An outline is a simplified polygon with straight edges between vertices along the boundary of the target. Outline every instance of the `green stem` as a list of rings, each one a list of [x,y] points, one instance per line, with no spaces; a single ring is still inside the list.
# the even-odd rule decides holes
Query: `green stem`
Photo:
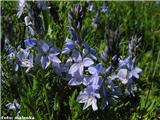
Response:
[[[48,103],[50,103],[48,102],[47,90],[46,90],[46,86],[45,86],[44,92],[45,92],[45,99],[46,99],[46,102],[45,102],[47,107],[47,110],[49,114],[49,120],[51,120],[50,115],[52,115],[50,114],[49,104]],[[46,85],[46,84],[45,84]]]

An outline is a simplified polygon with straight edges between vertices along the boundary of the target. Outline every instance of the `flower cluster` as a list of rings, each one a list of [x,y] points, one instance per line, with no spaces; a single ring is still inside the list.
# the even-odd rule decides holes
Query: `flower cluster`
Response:
[[[97,100],[99,99],[103,101],[100,104],[102,110],[109,104],[119,97],[119,95],[123,94],[123,90],[127,94],[134,94],[134,90],[135,84],[134,79],[139,79],[139,75],[142,71],[141,69],[135,66],[136,58],[133,49],[135,45],[137,39],[133,37],[129,46],[129,55],[123,59],[120,59],[119,50],[118,51],[120,37],[117,30],[114,35],[115,39],[111,41],[109,39],[106,43],[107,47],[105,49],[101,54],[101,57],[98,57],[95,49],[89,47],[89,46],[82,38],[81,30],[82,26],[82,22],[84,18],[86,10],[91,11],[93,6],[85,5],[82,8],[80,5],[76,5],[74,8],[69,11],[68,16],[69,24],[68,28],[72,38],[66,38],[64,46],[62,49],[56,48],[47,40],[39,41],[33,38],[29,37],[28,39],[24,40],[25,48],[21,48],[17,53],[17,57],[18,65],[22,67],[26,68],[26,72],[29,72],[34,66],[37,62],[43,69],[47,69],[51,63],[55,73],[61,76],[68,81],[68,86],[77,86],[81,85],[83,89],[79,94],[77,98],[77,102],[84,103],[83,109],[87,109],[90,105],[94,111],[98,110]],[[29,30],[32,36],[34,32],[31,26],[32,15],[25,16],[25,23]],[[21,0],[19,2],[19,8],[18,17],[22,16],[22,11],[27,3]],[[104,3],[101,8],[101,12],[107,12],[108,8]],[[42,4],[38,2],[37,5],[41,8],[48,8]],[[69,56],[64,60],[60,59],[59,55]],[[113,31],[107,31],[109,35]],[[33,54],[34,48],[36,54]]]

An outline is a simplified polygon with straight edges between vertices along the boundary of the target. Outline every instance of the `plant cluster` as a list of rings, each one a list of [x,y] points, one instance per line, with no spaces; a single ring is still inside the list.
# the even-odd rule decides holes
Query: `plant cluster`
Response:
[[[71,36],[66,38],[65,43],[62,48],[54,47],[50,40],[40,40],[36,38],[44,35],[45,30],[43,18],[41,15],[41,10],[49,10],[50,8],[48,4],[42,1],[37,1],[33,3],[23,0],[19,0],[19,7],[17,15],[20,18],[24,18],[24,22],[29,34],[28,38],[24,40],[24,45],[18,45],[17,48],[7,46],[7,55],[8,59],[13,60],[14,64],[14,71],[16,72],[20,70],[25,71],[25,74],[31,72],[34,67],[39,66],[43,69],[48,69],[46,68],[51,67],[56,74],[56,76],[59,76],[63,78],[63,80],[68,82],[68,86],[77,86],[80,90],[76,100],[79,103],[84,103],[83,110],[87,109],[91,105],[94,112],[99,109],[103,109],[109,104],[113,105],[117,103],[119,98],[123,95],[130,95],[134,96],[134,93],[137,89],[137,84],[136,80],[140,78],[139,74],[143,71],[136,66],[136,59],[138,55],[138,49],[140,45],[142,38],[137,35],[133,36],[128,46],[128,53],[126,56],[122,56],[120,52],[120,34],[118,30],[113,31],[112,29],[106,28],[104,33],[105,39],[105,47],[101,54],[97,53],[95,49],[90,47],[86,41],[84,36],[88,33],[82,30],[83,23],[85,19],[86,12],[91,12],[93,9],[93,4],[90,2],[86,2],[83,6],[77,3],[68,13],[68,30]],[[99,14],[103,13],[107,14],[108,8],[107,4],[103,4],[97,12],[96,16],[94,17],[93,24],[95,25],[99,24],[97,22]],[[14,103],[9,103],[5,106],[10,109],[20,109],[18,101],[14,101]],[[114,36],[113,39],[109,39],[111,35]]]

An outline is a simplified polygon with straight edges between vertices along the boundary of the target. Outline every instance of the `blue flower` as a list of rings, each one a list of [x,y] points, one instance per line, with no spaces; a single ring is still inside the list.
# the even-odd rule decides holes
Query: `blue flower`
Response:
[[[80,74],[77,70],[72,76],[72,77],[69,82],[68,85],[72,86],[76,86],[82,84],[84,80],[84,77],[80,75]]]
[[[88,67],[93,64],[94,64],[93,60],[88,57],[86,57],[82,59],[82,57],[80,53],[75,51],[73,54],[73,56],[72,56],[74,61],[76,62],[74,63],[73,64],[70,68],[69,70],[69,74],[71,74],[71,75],[75,73],[76,71],[80,71],[79,72],[82,77],[83,73],[84,67]]]
[[[72,76],[69,74],[68,73],[69,70],[71,65],[72,65],[72,61],[73,61],[71,57],[69,57],[67,61],[65,62],[67,63],[56,63],[52,64],[53,68],[56,73],[64,78],[64,80],[68,81],[71,80]]]
[[[62,76],[64,80],[68,81],[71,80],[72,76],[69,74],[68,73],[69,69],[72,64],[72,60],[73,59],[69,58],[64,65],[64,63],[56,63],[52,64],[53,68],[57,75],[58,74],[60,76]]]
[[[14,48],[9,48],[7,51],[7,57],[11,58],[15,58],[15,56],[16,52]]]
[[[26,2],[25,0],[18,0],[19,6],[17,15],[19,19],[21,17],[23,10],[25,6]]]
[[[88,11],[92,11],[93,9],[93,3],[89,3],[88,7],[87,8]]]
[[[53,48],[50,42],[46,41],[43,41],[42,43],[38,45],[39,54],[38,54],[36,58],[37,62],[39,62],[42,66],[43,69],[46,69],[49,65],[51,61],[54,63],[61,63],[60,59],[56,56],[59,55],[60,51],[58,48]]]
[[[34,35],[35,33],[32,27],[31,28],[32,23],[29,16],[27,16],[23,19],[25,20],[25,24],[29,31],[31,35]]]
[[[88,69],[88,70],[91,75],[88,79],[87,81],[86,79],[86,84],[89,85],[93,86],[94,89],[99,89],[101,86],[101,82],[102,84],[101,79],[101,75],[99,74],[104,74],[105,73],[105,69],[104,68],[101,64],[97,64],[94,68],[94,66],[90,66]]]
[[[19,104],[16,100],[12,103],[7,103],[5,106],[8,108],[6,109],[17,111],[15,110],[20,109],[20,105]]]
[[[68,53],[72,50],[74,49],[74,41],[73,41],[70,39],[66,38],[65,43],[65,45],[62,51],[62,54]]]
[[[128,70],[126,69],[120,69],[117,75],[117,79],[118,77],[122,83],[125,84],[128,82]]]
[[[120,81],[124,84],[125,84],[132,80],[132,77],[134,77],[138,79],[139,79],[139,73],[143,71],[139,68],[137,67],[133,68],[135,69],[130,70],[124,69],[120,69],[117,74],[117,78],[121,80]]]
[[[139,73],[143,72],[141,71],[143,70],[137,67],[135,67],[135,68],[131,70],[128,74],[128,78],[130,79],[130,78],[134,77],[138,79],[139,79]]]
[[[103,74],[105,73],[105,69],[100,62],[99,64],[98,64],[94,67],[92,66],[88,68],[88,69],[90,73],[90,74],[94,75],[98,75]]]
[[[107,46],[103,52],[102,50],[101,56],[103,61],[107,61],[107,54],[108,50]]]
[[[95,98],[100,98],[100,94],[96,92],[96,90],[90,86],[88,86],[88,87],[83,90],[85,91],[81,91],[78,97],[77,98],[77,102],[82,103],[84,103],[83,110],[84,110],[90,106],[92,106],[92,108],[94,111],[98,110],[97,103],[97,99]]]
[[[105,85],[104,83],[102,88],[103,92],[103,96],[101,106],[100,108],[103,109],[109,104],[113,104],[117,101],[114,101],[117,99],[121,92],[119,88],[119,86],[115,86],[113,82],[108,79],[107,79],[105,83]]]
[[[29,38],[24,40],[25,48],[31,48],[37,44],[37,41],[35,39]]]
[[[129,64],[130,65],[131,64],[130,57],[125,58],[124,60],[120,60],[119,63],[119,68],[121,68],[125,67]]]
[[[56,56],[59,54],[54,53],[50,53],[49,57],[48,55],[49,60],[53,62],[54,63],[61,63],[61,60]]]
[[[27,68],[26,71],[27,73],[33,66],[33,56],[28,49],[22,49],[22,47],[18,53],[18,58],[20,62],[20,65],[23,67]]]
[[[105,5],[107,4],[103,4],[101,7],[101,12],[104,13],[108,11],[108,6]]]
[[[135,56],[131,61],[130,55],[128,58],[127,56],[124,60],[120,60],[118,66],[119,64],[119,70],[121,68],[125,68],[126,67],[130,70],[132,70],[134,67],[135,62],[136,58]]]
[[[66,73],[67,75],[70,68],[70,66],[71,66],[73,61],[71,57],[69,57],[65,64],[60,63],[62,64],[60,64],[59,71],[61,71],[61,73]],[[53,65],[54,65],[54,64],[53,63]]]

